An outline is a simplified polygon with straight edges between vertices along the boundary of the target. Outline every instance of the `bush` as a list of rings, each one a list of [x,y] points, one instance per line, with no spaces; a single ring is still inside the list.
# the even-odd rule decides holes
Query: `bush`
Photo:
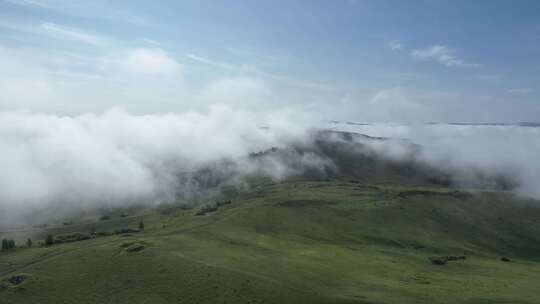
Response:
[[[233,202],[230,200],[224,200],[226,201],[221,201],[216,203],[217,206],[219,207],[230,204]]]
[[[144,222],[141,220],[139,224],[139,230],[142,230],[140,231],[144,230]]]
[[[50,235],[50,234],[46,236],[45,243],[46,246],[50,246],[54,244],[54,239],[53,235]]]
[[[462,256],[447,256],[435,257],[431,257],[427,258],[431,261],[432,264],[439,265],[445,265],[447,262],[452,261],[462,260],[466,260],[466,256],[464,255]]]
[[[125,251],[130,252],[137,252],[142,250],[146,247],[144,245],[140,244],[134,244],[130,246],[125,249]]]
[[[78,232],[77,232],[72,233],[59,235],[57,235],[54,241],[54,243],[60,244],[61,243],[67,243],[79,241],[87,240],[91,238],[91,236],[90,235]]]
[[[202,215],[206,215],[208,213],[214,212],[218,210],[218,208],[217,206],[207,205],[198,210],[195,215],[198,216]]]
[[[115,234],[119,234],[132,233],[136,233],[141,231],[139,230],[128,228],[120,228],[122,229],[117,229],[115,230]]]
[[[110,220],[110,216],[108,215],[104,215],[102,216],[101,216],[99,220],[101,221]]]
[[[193,207],[187,204],[181,204],[179,207],[180,209],[185,211],[186,210],[191,210]]]
[[[114,234],[115,233],[104,231],[99,231],[101,232],[96,232],[96,236],[99,237],[110,236]]]

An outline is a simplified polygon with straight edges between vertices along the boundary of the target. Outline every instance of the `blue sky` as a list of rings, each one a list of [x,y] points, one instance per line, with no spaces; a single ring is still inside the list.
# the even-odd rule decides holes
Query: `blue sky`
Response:
[[[112,107],[121,106],[134,113],[204,111],[218,103],[258,113],[286,111],[298,112],[320,119],[391,122],[461,121],[470,122],[493,122],[538,121],[540,116],[540,1],[451,1],[435,0],[413,1],[171,1],[90,1],[0,0],[0,111],[22,110],[70,115],[104,111]]]

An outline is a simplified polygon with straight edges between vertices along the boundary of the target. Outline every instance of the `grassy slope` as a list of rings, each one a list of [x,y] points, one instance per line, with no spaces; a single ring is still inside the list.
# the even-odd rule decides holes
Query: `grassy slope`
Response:
[[[476,193],[471,197],[456,196],[443,188],[420,188],[413,186],[371,185],[341,182],[305,182],[299,181],[266,186],[261,193],[249,193],[208,216],[193,216],[194,210],[185,211],[172,209],[166,214],[154,212],[145,216],[146,232],[125,237],[114,236],[68,244],[17,250],[0,254],[0,276],[7,277],[25,272],[31,278],[17,287],[0,288],[0,302],[5,303],[313,303],[540,303],[537,286],[540,281],[540,207],[504,193]],[[454,255],[467,253],[467,260],[451,262],[445,266],[433,266],[426,258],[433,255]],[[141,252],[126,252],[120,245],[131,242],[143,244],[147,247]],[[136,217],[96,225],[120,226],[131,220],[131,227],[136,227]],[[417,195],[403,195],[404,191],[429,190]],[[505,263],[498,260],[502,254],[511,257],[513,262]]]

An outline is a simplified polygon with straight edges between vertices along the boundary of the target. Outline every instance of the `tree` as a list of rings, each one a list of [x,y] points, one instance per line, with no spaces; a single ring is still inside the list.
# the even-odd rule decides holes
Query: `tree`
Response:
[[[144,223],[142,219],[139,224],[139,230],[144,230]]]
[[[53,235],[49,235],[51,234],[47,235],[45,241],[45,245],[49,246],[54,244],[54,239]]]
[[[14,248],[15,248],[15,241],[11,239],[3,239],[2,242],[2,247],[1,245],[3,252],[4,250],[8,250]]]
[[[31,238],[28,238],[26,242],[27,247],[30,247],[28,248],[32,247],[32,243],[33,245]]]

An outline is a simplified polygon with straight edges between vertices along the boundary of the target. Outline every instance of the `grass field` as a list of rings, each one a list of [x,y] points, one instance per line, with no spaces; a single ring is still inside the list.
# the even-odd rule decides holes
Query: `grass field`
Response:
[[[453,190],[441,187],[403,186],[342,181],[292,181],[275,184],[267,183],[257,191],[242,193],[229,204],[202,216],[195,216],[197,209],[186,210],[173,205],[159,210],[140,210],[122,218],[115,213],[108,222],[89,217],[70,226],[5,233],[2,237],[16,238],[20,245],[27,236],[42,240],[47,233],[89,232],[93,226],[99,232],[126,227],[137,228],[140,218],[144,218],[145,230],[139,233],[106,236],[70,243],[17,249],[0,253],[0,303],[472,303],[540,303],[540,205],[538,201],[518,198],[503,192]],[[442,266],[431,264],[429,256],[466,255],[466,260],[451,261]],[[21,284],[11,284],[8,279],[18,275],[26,278]],[[511,258],[510,262],[500,261],[501,256]]]

